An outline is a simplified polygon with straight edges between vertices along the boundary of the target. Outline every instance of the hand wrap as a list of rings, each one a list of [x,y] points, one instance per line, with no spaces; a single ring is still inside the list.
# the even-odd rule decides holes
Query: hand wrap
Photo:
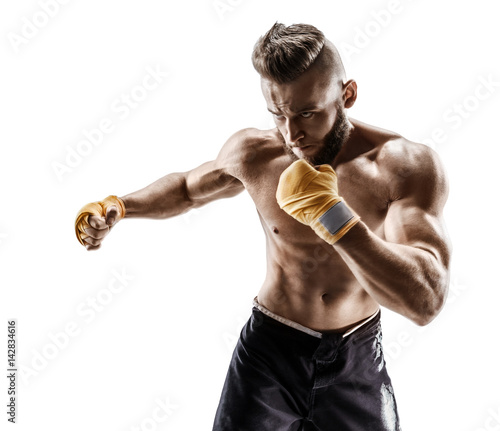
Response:
[[[112,206],[116,206],[118,211],[116,218],[116,222],[123,218],[126,215],[125,206],[122,200],[116,196],[110,195],[102,201],[90,203],[81,208],[75,220],[75,230],[77,238],[82,245],[86,245],[83,240],[89,236],[89,235],[85,233],[85,228],[90,227],[88,220],[89,216],[94,215],[98,217],[106,217],[108,208]]]
[[[342,198],[338,195],[337,176],[332,167],[326,164],[320,166],[316,169],[303,159],[296,161],[281,174],[276,195],[279,206],[286,212],[300,222],[311,227],[317,234],[328,243],[333,244],[337,241],[360,220],[359,216],[351,209],[347,205]]]

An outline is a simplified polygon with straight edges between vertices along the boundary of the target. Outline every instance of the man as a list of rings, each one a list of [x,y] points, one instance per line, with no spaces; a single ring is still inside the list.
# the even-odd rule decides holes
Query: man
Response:
[[[112,196],[81,208],[75,227],[80,242],[89,250],[97,250],[112,227],[123,217],[168,218],[218,199],[231,197],[246,189],[254,201],[266,236],[268,274],[254,302],[252,315],[242,331],[232,358],[214,424],[214,430],[400,430],[396,403],[381,349],[380,306],[386,307],[421,325],[428,324],[441,310],[448,290],[450,249],[441,216],[448,192],[447,180],[437,155],[428,147],[411,142],[394,133],[346,117],[345,110],[355,103],[358,89],[355,80],[347,80],[339,53],[316,27],[302,24],[287,27],[277,23],[256,43],[251,61],[260,75],[263,94],[277,127],[271,130],[244,129],[232,135],[215,159],[187,172],[169,174],[141,190],[119,198]]]

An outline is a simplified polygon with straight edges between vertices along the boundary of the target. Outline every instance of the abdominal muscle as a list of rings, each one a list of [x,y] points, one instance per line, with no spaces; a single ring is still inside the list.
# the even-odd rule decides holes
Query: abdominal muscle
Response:
[[[257,296],[258,303],[276,314],[319,332],[330,331],[344,332],[375,313],[379,306],[366,292],[357,281],[347,266],[331,245],[322,240],[308,227],[295,235],[293,240],[282,238],[277,228],[270,232],[263,223],[267,241],[267,276]]]
[[[257,296],[259,304],[278,315],[317,331],[345,331],[374,314],[379,308],[378,303],[370,297],[356,279],[344,261],[331,245],[322,240],[310,227],[300,223],[284,212],[277,204],[275,195],[280,175],[292,162],[286,154],[276,158],[271,153],[269,161],[260,165],[254,164],[248,171],[254,175],[251,179],[240,178],[255,203],[262,226],[266,236],[267,268],[266,278]],[[359,195],[361,191],[357,189],[348,196],[348,201],[367,201],[367,196]],[[365,221],[377,213],[373,207],[358,213]],[[347,177],[358,171],[346,171]],[[378,218],[373,228],[382,220]],[[373,192],[368,197],[373,201]]]

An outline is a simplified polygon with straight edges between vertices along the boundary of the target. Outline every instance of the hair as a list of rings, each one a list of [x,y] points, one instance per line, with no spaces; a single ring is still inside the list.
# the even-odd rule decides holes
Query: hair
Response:
[[[293,81],[305,72],[314,64],[331,73],[336,73],[341,79],[346,75],[338,52],[332,43],[327,40],[322,32],[315,27],[307,24],[295,24],[288,26],[276,22],[265,35],[261,36],[255,45],[252,55],[252,62],[254,67],[261,76],[281,84]]]

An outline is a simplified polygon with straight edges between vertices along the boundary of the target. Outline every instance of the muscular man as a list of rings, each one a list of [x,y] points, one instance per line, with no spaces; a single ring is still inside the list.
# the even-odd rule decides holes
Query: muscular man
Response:
[[[251,60],[261,77],[262,91],[277,128],[269,130],[243,129],[229,138],[215,159],[184,173],[171,173],[143,189],[120,198],[112,196],[83,208],[77,219],[77,235],[87,250],[97,250],[112,227],[123,217],[170,218],[220,198],[228,198],[246,190],[253,199],[266,237],[267,275],[255,299],[251,317],[243,329],[232,358],[214,424],[214,430],[240,431],[287,430],[399,430],[400,426],[394,394],[381,349],[380,306],[391,309],[419,325],[426,325],[441,311],[448,289],[450,248],[441,216],[448,192],[447,180],[437,154],[426,146],[411,142],[395,133],[347,117],[345,111],[357,101],[357,83],[347,79],[339,54],[333,44],[314,26],[275,24],[256,44]]]

